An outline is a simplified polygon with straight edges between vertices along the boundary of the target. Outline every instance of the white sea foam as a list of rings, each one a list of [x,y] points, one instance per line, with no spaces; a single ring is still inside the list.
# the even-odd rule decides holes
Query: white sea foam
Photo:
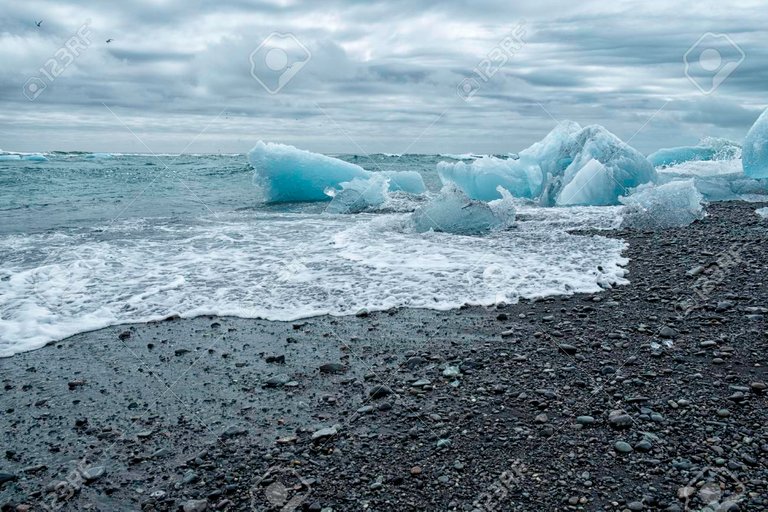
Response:
[[[566,229],[612,226],[618,220],[615,208],[519,209],[523,220],[510,231],[493,232],[480,238],[433,232],[418,234],[408,227],[408,214],[318,215],[256,211],[240,212],[184,223],[170,219],[134,220],[84,232],[8,235],[0,238],[0,356],[10,356],[77,333],[123,323],[159,320],[175,313],[185,317],[212,314],[288,321],[321,314],[346,315],[362,309],[382,310],[398,306],[446,310],[466,303],[487,305],[546,295],[596,291],[612,283],[625,283],[623,241],[597,236],[577,236],[566,233]]]

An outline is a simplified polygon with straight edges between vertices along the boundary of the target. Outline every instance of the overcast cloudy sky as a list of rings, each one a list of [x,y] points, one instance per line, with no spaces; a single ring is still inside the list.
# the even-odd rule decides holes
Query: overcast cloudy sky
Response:
[[[694,143],[705,134],[740,140],[768,102],[768,47],[765,42],[768,11],[762,1],[614,1],[478,0],[463,2],[420,0],[302,2],[287,0],[261,1],[152,0],[113,2],[3,0],[0,12],[0,149],[25,151],[70,150],[142,152],[206,152],[244,152],[260,139],[287,143],[322,152],[515,152],[544,136],[557,120],[571,119],[583,124],[600,123],[645,153],[659,147]],[[490,53],[500,63],[499,45],[522,24],[525,43],[487,82],[473,71]],[[92,40],[86,49],[60,50],[78,31]],[[467,77],[472,97],[466,102],[456,90]],[[686,77],[684,57],[692,46],[690,77]],[[272,95],[252,76],[252,71],[269,88],[284,87]],[[276,42],[273,32],[294,34]],[[730,39],[705,36],[709,33],[726,34]],[[276,44],[286,52],[269,52]]]

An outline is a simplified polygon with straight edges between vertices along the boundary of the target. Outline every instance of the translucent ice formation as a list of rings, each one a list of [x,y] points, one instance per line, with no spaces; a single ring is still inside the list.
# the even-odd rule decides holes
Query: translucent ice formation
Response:
[[[37,153],[33,154],[31,154],[22,156],[21,159],[25,161],[37,161],[39,162],[48,161],[48,158],[41,154]]]
[[[753,179],[745,176],[740,158],[730,160],[690,161],[658,170],[657,183],[663,184],[679,180],[693,179],[697,189],[709,201],[722,201],[743,199],[745,195],[768,195],[768,180]]]
[[[19,160],[21,159],[20,155],[16,154],[0,154],[0,161],[6,161]]]
[[[339,185],[343,188],[339,191],[331,188],[325,192],[333,199],[326,209],[327,213],[347,214],[358,213],[383,204],[388,200],[389,179],[381,174],[376,174],[367,179],[356,178],[348,182],[343,182]]]
[[[768,219],[768,207],[764,207],[764,208],[757,209],[755,213],[764,219]]]
[[[510,226],[514,221],[514,212],[511,195],[505,191],[500,191],[501,199],[488,203],[470,199],[457,187],[453,185],[445,185],[439,194],[427,204],[417,209],[412,215],[413,224],[417,232],[433,231],[467,235],[481,234],[492,230]]]
[[[767,108],[750,129],[745,139],[743,150],[743,168],[746,175],[752,178],[768,178],[768,110]]]
[[[453,163],[440,162],[437,168],[440,179],[444,184],[451,183],[456,185],[471,198],[486,201],[499,198],[498,187],[503,187],[517,197],[530,198],[538,197],[542,189],[543,177],[538,165],[518,160],[505,160],[492,157],[484,157],[468,163],[461,161]]]
[[[653,167],[644,156],[601,126],[595,125],[582,128],[575,122],[567,121],[561,123],[542,140],[519,153],[519,158],[515,160],[503,160],[495,158],[482,158],[469,163],[463,162],[448,163],[443,161],[437,166],[442,183],[454,183],[471,198],[486,200],[500,197],[496,187],[502,186],[514,196],[535,199],[544,205],[605,205],[618,204],[618,197],[627,194],[628,190],[653,180],[656,176]]]
[[[697,220],[704,218],[705,214],[702,202],[703,198],[702,194],[698,192],[693,180],[680,180],[661,185],[645,185],[637,188],[631,196],[619,198],[625,206],[622,210],[623,219],[621,227],[652,230],[686,226]]]
[[[729,160],[739,158],[741,154],[741,146],[737,143],[726,139],[707,137],[701,140],[697,146],[689,146],[669,148],[664,148],[657,151],[648,156],[648,160],[656,167],[665,167],[685,162],[694,161]]]
[[[320,201],[329,200],[326,190],[331,189],[339,190],[342,182],[350,182],[355,179],[366,180],[374,174],[357,165],[338,159],[298,149],[292,146],[259,141],[248,154],[249,160],[254,169],[254,182],[260,189],[266,202]],[[417,194],[425,192],[426,188],[418,173],[412,172],[400,173],[392,172],[387,174],[391,190],[401,190]]]

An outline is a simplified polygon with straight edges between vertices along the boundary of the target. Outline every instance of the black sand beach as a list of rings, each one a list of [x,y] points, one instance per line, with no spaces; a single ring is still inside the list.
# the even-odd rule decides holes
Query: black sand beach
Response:
[[[768,371],[768,261],[767,224],[753,213],[760,204],[714,203],[706,219],[689,227],[654,233],[620,231],[609,234],[629,241],[629,284],[597,294],[550,298],[497,308],[470,307],[455,311],[400,310],[343,318],[323,317],[288,323],[212,317],[116,327],[79,335],[42,349],[0,360],[3,390],[0,400],[0,506],[3,510],[199,511],[208,510],[416,511],[421,510],[702,510],[706,500],[726,510],[768,510]]]

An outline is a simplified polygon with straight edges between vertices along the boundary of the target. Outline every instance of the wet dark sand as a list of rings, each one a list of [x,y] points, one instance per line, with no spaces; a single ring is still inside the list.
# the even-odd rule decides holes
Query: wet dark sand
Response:
[[[594,295],[551,298],[499,308],[466,308],[456,311],[395,310],[362,317],[323,317],[289,323],[209,317],[110,328],[77,336],[33,352],[0,360],[3,391],[0,397],[0,507],[4,510],[400,510],[702,510],[704,495],[722,505],[731,500],[739,510],[768,510],[768,371],[768,225],[753,213],[760,204],[720,203],[709,206],[710,217],[689,227],[660,233],[618,232],[611,234],[629,241],[629,284]]]

